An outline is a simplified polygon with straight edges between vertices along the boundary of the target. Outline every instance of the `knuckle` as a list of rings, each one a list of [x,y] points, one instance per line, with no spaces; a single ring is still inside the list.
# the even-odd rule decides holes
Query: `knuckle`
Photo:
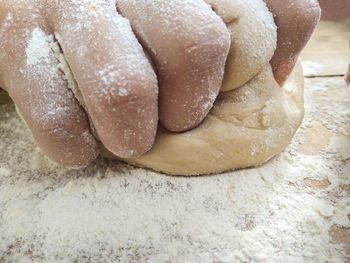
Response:
[[[123,82],[111,83],[110,85],[102,87],[97,96],[93,96],[93,100],[95,104],[97,104],[104,109],[111,109],[124,106],[129,104],[132,105],[139,103],[146,100],[151,101],[155,101],[157,97],[157,85],[155,81],[146,80],[138,79],[123,79]]]
[[[135,69],[130,69],[126,68],[122,70],[114,65],[104,70],[103,71],[102,75],[95,77],[101,81],[94,83],[95,88],[94,89],[89,97],[94,103],[98,103],[100,105],[106,105],[110,108],[110,105],[123,104],[141,97],[157,97],[157,78],[155,73],[148,63],[145,65],[140,65]]]
[[[60,141],[66,140],[74,136],[74,130],[75,130],[73,126],[76,126],[79,115],[79,113],[73,113],[70,108],[58,107],[53,111],[49,111],[38,115],[39,112],[36,112],[37,116],[31,119],[31,123],[34,131],[42,136],[46,136],[54,138]],[[77,117],[72,118],[74,114]]]
[[[230,45],[230,36],[225,26],[223,25],[224,28],[209,26],[204,29],[201,34],[194,34],[185,46],[182,52],[187,62],[191,62],[195,64],[201,64],[210,62],[214,60],[221,60],[226,57],[229,51]]]

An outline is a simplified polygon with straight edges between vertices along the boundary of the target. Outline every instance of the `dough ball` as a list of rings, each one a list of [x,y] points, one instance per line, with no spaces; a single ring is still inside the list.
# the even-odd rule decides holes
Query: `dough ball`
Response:
[[[231,36],[231,45],[229,54],[227,59],[224,78],[221,90],[226,91],[232,90],[243,85],[261,71],[264,66],[269,62],[273,55],[277,44],[277,29],[272,15],[265,4],[262,0],[205,0],[222,19],[225,23]]]
[[[303,91],[304,82],[302,69],[299,63],[282,89],[275,80],[270,65],[266,65],[260,73],[249,82],[240,88],[227,92],[221,93],[215,103],[213,109],[201,125],[194,129],[183,133],[172,133],[160,127],[157,136],[155,144],[149,152],[139,157],[124,160],[129,163],[143,167],[148,167],[158,171],[175,175],[194,175],[216,173],[241,168],[260,165],[279,153],[288,145],[302,121],[304,112]],[[102,154],[107,157],[116,158],[105,150],[101,149]]]

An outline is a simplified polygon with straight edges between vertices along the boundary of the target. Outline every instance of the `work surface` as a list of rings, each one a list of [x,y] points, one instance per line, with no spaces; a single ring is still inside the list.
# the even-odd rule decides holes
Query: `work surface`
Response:
[[[306,76],[305,95],[306,117],[291,145],[281,154],[261,167],[202,177],[172,177],[100,158],[87,168],[79,170],[69,170],[50,163],[35,145],[30,135],[15,112],[13,104],[2,94],[0,104],[0,262],[158,262],[350,262],[350,89],[345,86],[343,75],[349,62],[348,47],[350,22],[339,23],[323,22],[302,56]]]

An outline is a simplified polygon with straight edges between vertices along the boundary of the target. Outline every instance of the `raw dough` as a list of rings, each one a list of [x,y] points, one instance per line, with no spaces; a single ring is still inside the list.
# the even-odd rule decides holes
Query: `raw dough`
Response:
[[[269,62],[273,55],[276,48],[277,40],[277,29],[272,15],[262,0],[205,0],[222,19],[225,23],[231,36],[231,45],[229,54],[226,63],[225,74],[221,90],[226,91],[232,90],[243,85],[260,72],[265,65]]]
[[[220,94],[211,112],[202,124],[195,129],[184,133],[171,133],[160,126],[155,144],[149,152],[137,158],[125,159],[129,163],[150,168],[166,173],[180,175],[195,175],[213,173],[262,164],[281,151],[287,146],[303,119],[303,75],[300,64],[284,88],[280,88],[274,79],[269,62],[276,48],[277,36],[277,29],[271,14],[263,1],[249,0],[205,0],[224,21],[231,35],[231,44],[230,53],[226,62],[225,75],[221,91],[227,91]],[[117,158],[101,146],[102,155],[113,158]]]
[[[274,79],[271,67],[268,63],[259,74],[251,81],[238,89],[220,94],[214,105],[213,109],[201,125],[190,131],[182,133],[171,133],[160,127],[157,136],[155,144],[149,152],[137,158],[125,159],[126,162],[139,166],[148,167],[161,172],[177,175],[194,175],[214,173],[241,168],[260,165],[282,151],[290,142],[303,118],[304,111],[303,90],[304,82],[302,69],[299,62],[292,74],[282,89]],[[102,155],[112,158],[117,158],[101,146]]]

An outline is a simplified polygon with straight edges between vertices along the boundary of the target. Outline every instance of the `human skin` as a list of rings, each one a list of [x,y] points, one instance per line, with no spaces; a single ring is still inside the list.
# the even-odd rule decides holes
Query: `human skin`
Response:
[[[188,1],[184,0],[152,0],[152,4],[144,0],[117,1],[117,9],[114,1],[96,0],[53,1],[45,0],[28,1],[22,0],[2,0],[0,6],[0,86],[7,90],[30,129],[37,143],[51,160],[69,167],[82,167],[94,160],[98,154],[98,144],[90,129],[89,120],[95,128],[99,139],[115,155],[126,158],[141,155],[152,147],[156,133],[159,115],[161,123],[169,130],[179,132],[196,127],[207,115],[221,87],[230,36],[223,22],[203,0]],[[277,3],[288,1],[266,0],[268,6],[275,16],[279,37],[277,51],[271,62],[278,82],[282,84],[289,74],[295,60],[314,28],[318,12],[317,6],[307,6],[311,1],[301,0],[295,1],[297,8],[284,12],[285,6]],[[85,108],[81,107],[68,87],[61,71],[57,69],[58,62],[53,51],[37,65],[29,65],[26,50],[34,32],[41,37],[55,34],[84,99]],[[152,65],[139,42],[152,57]],[[284,43],[290,39],[292,48],[286,47]],[[140,15],[149,19],[135,22]],[[299,38],[290,38],[291,34],[304,36]],[[295,58],[289,61],[285,71],[286,58]],[[295,12],[299,15],[297,20],[292,16]]]
[[[115,5],[112,1],[97,0],[53,1],[40,0],[34,1],[10,0],[0,2],[1,39],[0,48],[0,63],[1,87],[6,89],[15,103],[41,149],[54,161],[67,166],[79,167],[89,164],[98,154],[97,142],[90,133],[87,115],[84,110],[73,97],[57,67],[54,52],[50,52],[48,60],[44,60],[34,68],[27,65],[26,48],[34,32],[43,32],[48,35],[55,33],[85,101],[86,109],[100,140],[112,153],[125,158],[139,155],[149,150],[153,144],[158,124],[158,86],[157,77],[141,46],[133,33],[128,20],[117,13]],[[224,70],[224,66],[229,47],[229,33],[222,21],[203,0],[185,1],[175,0],[179,5],[193,10],[191,19],[184,23],[184,27],[191,28],[192,32],[178,41],[176,48],[170,48],[161,55],[176,61],[179,68],[191,67],[194,72],[205,72],[202,79],[184,78],[185,73],[179,72],[178,77],[173,80],[179,86],[191,86],[197,88],[197,93],[184,105],[179,102],[170,113],[162,114],[164,119],[173,120],[174,112],[185,107],[187,114],[182,116],[183,124],[172,121],[179,131],[191,128],[199,124],[210,109],[220,88]],[[183,20],[181,10],[177,9],[175,13],[169,14],[167,18],[169,25],[163,25],[164,31],[171,33],[177,22]],[[157,11],[165,1],[155,1],[149,12]],[[192,55],[182,51],[190,46],[198,49]],[[194,18],[201,15],[207,24],[205,28]],[[152,39],[157,32],[150,31],[144,37]],[[200,53],[207,61],[194,61]],[[180,101],[186,94],[179,94],[172,99]],[[199,114],[190,114],[198,111],[205,105],[209,105]],[[164,69],[165,74],[169,74],[169,69]],[[200,102],[196,101],[199,96],[203,98]],[[53,113],[48,117],[48,111]],[[202,33],[198,34],[200,28]]]
[[[276,81],[282,86],[292,71],[296,63],[301,51],[310,38],[321,16],[321,10],[317,0],[264,0],[270,10],[274,15],[274,19],[277,26],[277,48],[270,62],[273,70]]]
[[[350,86],[350,63],[349,63],[347,72],[345,76],[345,80],[347,85]]]

